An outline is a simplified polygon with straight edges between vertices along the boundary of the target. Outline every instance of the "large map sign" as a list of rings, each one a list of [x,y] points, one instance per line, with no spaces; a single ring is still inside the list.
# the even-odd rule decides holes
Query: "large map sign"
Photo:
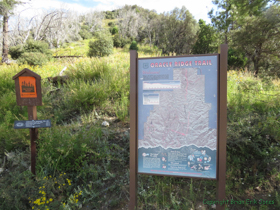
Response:
[[[218,54],[193,57],[154,58],[152,59],[138,58],[138,124],[138,173],[166,175],[193,177],[216,179],[217,159],[217,138],[218,70]]]

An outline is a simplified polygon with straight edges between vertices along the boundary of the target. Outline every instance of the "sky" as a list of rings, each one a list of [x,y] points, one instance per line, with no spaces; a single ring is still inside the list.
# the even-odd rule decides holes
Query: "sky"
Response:
[[[104,11],[116,9],[121,7],[125,5],[137,5],[142,7],[146,9],[155,10],[159,13],[161,13],[173,10],[176,7],[180,8],[184,5],[190,12],[196,20],[202,19],[206,21],[206,23],[212,23],[207,14],[213,8],[217,8],[212,4],[212,0],[30,0],[22,0],[29,3],[16,9],[18,11],[23,11],[21,14],[23,16],[30,17],[34,14],[41,9],[47,10],[65,8],[76,11],[80,13],[84,13],[91,10]],[[22,10],[26,9],[25,11]]]

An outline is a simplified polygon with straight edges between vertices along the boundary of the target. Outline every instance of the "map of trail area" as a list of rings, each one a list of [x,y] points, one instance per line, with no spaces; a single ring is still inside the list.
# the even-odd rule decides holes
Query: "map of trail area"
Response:
[[[138,139],[138,148],[154,148],[160,146],[165,149],[171,148],[174,149],[178,149],[186,146],[207,147],[212,150],[215,150],[217,145],[217,129],[211,128],[209,126],[209,111],[211,108],[211,103],[205,103],[205,75],[197,75],[197,68],[173,68],[173,78],[174,84],[168,84],[169,86],[172,85],[171,91],[158,90],[158,86],[154,87],[153,98],[158,97],[159,105],[154,105],[147,118],[144,124],[144,132],[143,139]],[[146,82],[145,84],[148,88],[154,86],[150,86]],[[151,84],[155,86],[159,84]],[[163,84],[164,88],[167,84]]]

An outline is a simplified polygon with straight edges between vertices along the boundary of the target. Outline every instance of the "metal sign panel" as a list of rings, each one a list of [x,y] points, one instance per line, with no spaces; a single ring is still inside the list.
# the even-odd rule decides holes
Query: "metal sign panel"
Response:
[[[152,58],[139,58],[137,72],[138,118],[138,173],[204,178],[217,179],[217,170],[218,116],[217,114],[218,110],[218,54],[213,55],[193,56],[187,56]]]
[[[17,129],[34,128],[38,128],[51,127],[51,122],[48,118],[48,120],[36,120],[20,121],[15,121],[14,124],[14,128]]]

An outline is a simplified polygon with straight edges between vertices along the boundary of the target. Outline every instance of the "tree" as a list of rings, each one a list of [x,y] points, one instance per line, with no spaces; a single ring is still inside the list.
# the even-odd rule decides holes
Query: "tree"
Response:
[[[247,16],[253,16],[253,15],[257,16],[261,14],[264,10],[269,2],[271,2],[271,0],[212,0],[212,3],[216,5],[219,9],[214,16],[214,13],[213,15],[214,10],[212,9],[208,14],[211,19],[212,24],[213,24],[216,29],[221,32],[224,38],[224,44],[228,44],[229,40],[228,39],[228,33],[238,27],[237,25],[243,24],[245,23],[244,21]]]
[[[188,10],[184,6],[180,9],[176,8],[172,11],[164,14],[160,25],[159,26],[160,29],[158,33],[159,39],[158,47],[162,50],[163,54],[176,53],[177,55],[182,54],[190,54],[193,46],[196,40],[196,36],[198,29],[198,25],[196,21]]]
[[[23,4],[23,2],[15,0],[2,0],[0,3],[0,15],[3,16],[3,39],[2,58],[2,62],[4,63],[8,63],[8,52],[9,48],[8,43],[8,21],[9,17],[13,14],[13,11],[16,6],[20,4]]]
[[[78,21],[79,19],[77,13],[65,10],[66,9],[64,9],[50,11],[44,11],[39,14],[34,16],[30,19],[23,19],[18,15],[17,19],[11,30],[12,36],[9,36],[11,43],[12,41],[13,46],[21,44],[25,44],[28,39],[43,40],[47,42],[51,48],[54,47],[59,47],[62,43],[66,42],[75,41],[81,39],[79,32],[81,32],[81,27]],[[84,35],[83,33],[80,34]]]
[[[130,38],[136,38],[138,34],[139,29],[143,26],[143,19],[140,14],[136,12],[135,7],[134,9],[130,6],[126,6],[120,10],[119,13],[118,17],[119,33],[121,36],[121,37],[125,38],[129,37]]]
[[[256,77],[258,73],[261,61],[263,61],[270,55],[280,58],[280,50],[279,52],[280,44],[280,6],[272,5],[265,11],[259,16],[249,16],[245,18],[246,25],[241,26],[236,30],[232,32],[232,37],[233,47],[238,50],[245,52],[246,55],[253,64],[254,66],[254,73]]]
[[[207,26],[205,22],[205,21],[201,19],[199,21],[199,26],[200,28],[198,32],[198,37],[196,42],[194,46],[193,47],[192,53],[195,54],[201,54],[214,53],[217,48],[217,46],[213,46],[214,41],[216,40],[215,33],[216,33],[213,27],[208,24]]]
[[[217,11],[215,16],[213,13],[214,12],[213,8],[208,14],[211,19],[211,21],[213,25],[217,30],[221,32],[223,37],[224,37],[224,43],[227,44],[228,44],[228,34],[230,30],[234,28],[234,22],[237,15],[236,8],[234,4],[233,5],[233,0],[213,0],[212,3],[216,5],[219,9],[218,13]]]

